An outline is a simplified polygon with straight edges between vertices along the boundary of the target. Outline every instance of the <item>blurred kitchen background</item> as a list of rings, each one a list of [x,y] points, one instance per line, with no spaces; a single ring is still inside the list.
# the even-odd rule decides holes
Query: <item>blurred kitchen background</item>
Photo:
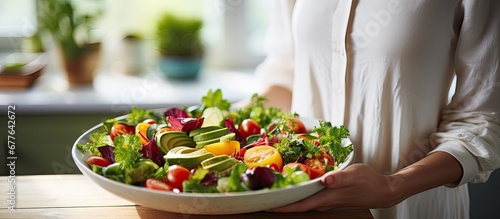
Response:
[[[127,113],[131,107],[160,108],[197,104],[208,89],[220,88],[227,99],[234,102],[248,97],[259,89],[253,74],[254,69],[264,58],[264,40],[268,21],[269,3],[265,0],[52,0],[0,0],[0,125],[0,133],[7,133],[7,106],[15,105],[15,129],[16,175],[35,174],[70,174],[79,173],[71,157],[70,151],[76,139],[85,131],[106,119]],[[495,209],[496,198],[500,197],[500,174],[496,170],[487,184],[470,184],[472,218],[484,218]],[[7,136],[2,134],[2,145],[0,163],[5,164],[7,155]],[[7,165],[0,167],[0,175],[8,175]]]
[[[220,88],[227,99],[234,102],[249,97],[259,89],[253,75],[254,67],[264,59],[263,41],[265,37],[269,5],[265,0],[209,0],[49,0],[45,1],[27,0],[0,0],[0,88],[1,124],[6,124],[7,105],[16,105],[16,174],[44,174],[79,173],[71,158],[70,150],[77,138],[86,130],[106,119],[127,113],[131,107],[160,108],[198,104],[207,90]],[[2,134],[2,143],[6,146],[1,149],[0,163],[6,163],[7,136]],[[0,170],[0,175],[7,175],[7,169],[5,165]],[[7,125],[2,125],[0,131],[6,133]]]

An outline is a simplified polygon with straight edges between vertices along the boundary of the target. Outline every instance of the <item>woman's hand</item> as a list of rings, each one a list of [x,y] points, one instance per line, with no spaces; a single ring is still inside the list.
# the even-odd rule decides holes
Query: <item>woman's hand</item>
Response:
[[[275,212],[301,212],[311,210],[317,210],[322,211],[340,207],[364,207],[371,208],[388,207],[397,203],[401,200],[395,196],[392,180],[390,176],[379,174],[372,168],[365,164],[354,164],[341,171],[333,171],[326,174],[322,177],[321,182],[327,187],[316,194],[301,201],[285,206],[269,210]]]
[[[341,171],[333,171],[326,174],[322,177],[322,182],[326,188],[314,195],[298,202],[285,206],[269,210],[275,212],[301,212],[311,210],[325,211],[333,208],[346,207],[381,208],[390,207],[400,202],[411,195],[439,186],[444,185],[454,186],[459,184],[462,174],[461,164],[452,156],[444,152],[435,152],[427,156],[423,159],[391,175],[385,175],[377,173],[373,168],[365,164],[354,164]]]

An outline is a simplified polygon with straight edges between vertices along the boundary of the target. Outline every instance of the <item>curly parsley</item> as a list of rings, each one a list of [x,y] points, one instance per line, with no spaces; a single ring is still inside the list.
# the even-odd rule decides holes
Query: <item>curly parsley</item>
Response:
[[[321,136],[319,140],[320,146],[325,148],[328,153],[334,157],[335,161],[339,163],[343,163],[347,157],[353,150],[352,145],[345,146],[347,147],[342,146],[342,139],[350,137],[349,130],[343,125],[339,127],[333,127],[331,123],[323,120],[319,120],[320,125],[311,130]]]
[[[124,169],[128,169],[132,168],[137,161],[142,158],[142,154],[139,151],[141,150],[142,146],[140,142],[140,138],[135,135],[122,135],[115,137],[114,142],[115,150],[113,151],[115,155],[115,160],[120,163],[120,166]]]

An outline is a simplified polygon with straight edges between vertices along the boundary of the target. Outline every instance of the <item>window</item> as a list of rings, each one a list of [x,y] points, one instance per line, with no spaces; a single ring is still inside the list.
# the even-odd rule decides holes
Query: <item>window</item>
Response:
[[[186,0],[180,1],[174,0],[73,0],[77,8],[82,11],[95,9],[96,5],[104,12],[92,33],[95,38],[103,41],[106,46],[111,47],[128,34],[139,34],[149,41],[147,50],[151,53],[155,52],[153,39],[157,21],[160,15],[166,12],[172,12],[187,16],[202,17],[204,21],[204,27],[202,32],[206,47],[206,59],[205,64],[210,68],[253,68],[264,59],[263,41],[267,26],[268,10],[268,2],[264,0]],[[0,52],[20,50],[22,43],[22,39],[34,33],[36,29],[36,0],[0,0]],[[154,57],[150,53],[147,57]],[[104,54],[111,57],[111,54]]]
[[[268,2],[265,0],[253,0],[249,1],[239,0],[214,0],[206,7],[205,12],[206,29],[205,36],[211,51],[210,62],[213,66],[225,68],[253,68],[264,59],[264,50],[263,46],[264,36],[267,28],[268,12]]]
[[[19,50],[21,47],[23,38],[32,35],[36,28],[36,10],[34,2],[36,0],[0,0],[0,52],[7,52]]]

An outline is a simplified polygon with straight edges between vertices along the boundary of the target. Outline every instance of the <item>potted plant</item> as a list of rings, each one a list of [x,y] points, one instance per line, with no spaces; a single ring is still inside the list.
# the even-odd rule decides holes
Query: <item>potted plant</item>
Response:
[[[159,62],[159,69],[167,75],[167,76],[175,78],[193,78],[197,76],[202,64],[203,46],[200,37],[200,30],[202,26],[202,22],[201,19],[191,18],[184,18],[169,14],[165,14],[159,21],[157,25],[156,40],[157,38],[157,46],[161,56]]]
[[[100,57],[100,43],[94,43],[90,42],[90,30],[92,25],[101,12],[96,12],[84,14],[77,14],[75,8],[71,0],[45,0],[43,1],[37,1],[38,5],[38,11],[39,31],[44,32],[48,32],[56,43],[62,62],[64,69],[67,74],[68,80],[71,85],[77,85],[88,84],[92,82],[94,77],[94,73]]]

